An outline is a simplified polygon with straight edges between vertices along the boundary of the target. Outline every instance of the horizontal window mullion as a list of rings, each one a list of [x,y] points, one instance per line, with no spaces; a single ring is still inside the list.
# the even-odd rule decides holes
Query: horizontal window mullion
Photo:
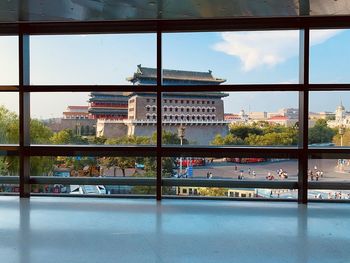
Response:
[[[322,182],[316,181],[318,182],[308,182],[308,189],[325,190],[350,190],[350,182]]]
[[[330,91],[328,92],[337,91],[350,91],[350,84],[309,84],[308,87],[310,91]]]
[[[20,147],[19,145],[5,144],[0,144],[0,153],[6,155],[18,155],[19,149],[20,151]]]
[[[251,188],[284,189],[298,189],[298,182],[286,181],[239,181],[227,179],[209,179],[211,180],[205,179],[177,179],[165,178],[161,180],[163,186],[182,186],[205,187],[218,187],[231,188],[235,187],[240,188]]]
[[[45,176],[30,176],[30,184],[56,184],[79,185],[118,185],[141,186],[155,186],[156,182],[156,178],[121,178],[115,177],[111,178],[97,177],[89,177],[85,178],[81,177],[65,177],[49,176],[51,177]]]
[[[98,92],[102,91],[106,92],[110,91],[133,92],[137,91],[148,92],[156,92],[158,86],[151,85],[145,86],[147,85],[137,85],[139,86],[131,85],[26,85],[23,90],[30,92]]]
[[[163,32],[179,32],[208,31],[241,30],[266,30],[299,29],[307,26],[313,29],[324,28],[345,28],[349,27],[350,21],[350,16],[312,16],[276,17],[249,17],[198,19],[170,19],[156,20],[154,19],[127,21],[120,20],[116,21],[85,21],[81,22],[74,21],[52,22],[31,22],[25,21],[9,23],[0,23],[0,34],[17,34],[20,32],[24,34],[61,34],[116,33],[140,33],[151,32],[155,33],[157,29]]]
[[[18,92],[19,90],[19,86],[15,85],[0,85],[0,92]]]
[[[22,21],[20,30],[24,33],[33,35],[38,34],[86,34],[90,34],[102,33],[100,34],[111,33],[156,33],[157,29],[157,20],[131,20],[125,21],[119,20],[117,21],[84,21],[80,22],[76,21],[46,22],[32,22]]]
[[[56,146],[46,146],[33,145],[25,147],[24,151],[27,156],[135,156],[139,157],[152,156],[156,156],[156,147],[148,146],[110,146],[112,145],[104,146],[97,146],[99,147],[89,145],[83,146],[76,145]]]
[[[0,176],[0,184],[19,184],[19,176]]]
[[[328,148],[309,148],[308,151],[309,158],[314,159],[337,159],[341,158],[348,159],[350,155],[350,148],[348,147],[330,147]]]

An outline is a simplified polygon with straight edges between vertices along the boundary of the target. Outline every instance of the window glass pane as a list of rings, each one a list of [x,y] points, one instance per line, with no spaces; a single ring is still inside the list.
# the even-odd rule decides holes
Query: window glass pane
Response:
[[[181,136],[183,145],[211,145],[215,146],[230,145],[263,146],[296,146],[298,142],[298,92],[218,92],[188,92],[184,93],[167,92],[163,93],[162,104],[163,132],[165,137],[163,141],[164,144],[181,144]]]
[[[315,147],[350,146],[350,116],[348,110],[350,106],[349,99],[350,101],[350,92],[326,91],[328,92],[310,92],[309,129],[309,146]]]
[[[287,159],[267,158],[257,158],[252,157],[248,158],[236,157],[216,158],[206,157],[208,158],[196,157],[164,157],[162,160],[162,176],[166,178],[183,178],[206,179],[229,179],[241,181],[297,181],[298,175],[298,161],[295,159],[285,158]]]
[[[134,179],[141,178],[147,178],[151,179],[156,177],[156,161],[154,157],[128,157],[122,156],[104,157],[82,156],[44,156],[42,157],[31,157],[30,162],[30,169],[31,176],[47,176],[53,178],[60,178],[64,177],[69,178],[88,178],[95,177],[103,179],[124,178]],[[95,194],[99,195],[116,194],[155,194],[155,186],[129,185],[106,185],[102,180],[101,184],[95,185],[77,185],[53,184],[33,185],[31,190],[35,193],[54,193],[77,194]]]
[[[333,190],[315,189],[311,189],[313,190],[308,190],[308,199],[327,200],[345,200],[349,201],[350,199],[350,190]]]
[[[350,159],[344,159],[341,158],[337,159],[310,159],[308,163],[308,180],[316,182],[350,182]]]
[[[199,197],[217,197],[238,198],[261,199],[265,198],[274,199],[297,199],[298,193],[298,189],[269,189],[247,188],[227,188],[209,187],[181,186],[171,187],[163,187],[163,195],[168,196],[176,196]]]
[[[61,85],[66,84],[105,85],[131,85],[134,72],[137,72],[137,65],[146,65],[153,68],[156,68],[156,41],[155,34],[111,34],[109,35],[89,35],[31,36],[30,41],[30,54],[31,84],[56,84]]]
[[[142,93],[142,96],[135,92],[77,92],[79,93],[68,92],[46,93],[37,92],[31,94],[31,115],[32,119],[31,132],[31,142],[34,144],[91,144],[108,145],[112,144],[123,145],[153,145],[156,141],[156,95],[151,93]]]
[[[18,85],[18,78],[19,74],[18,69],[19,68],[18,63],[18,36],[0,36],[0,73],[1,71],[0,78],[0,85]]]
[[[163,81],[165,85],[209,85],[232,84],[289,84],[298,83],[299,61],[299,31],[295,30],[286,30],[284,31],[260,31],[238,32],[211,32],[189,33],[171,33],[163,34],[163,68],[166,69],[163,73]]]
[[[5,155],[1,155],[0,158],[0,177],[4,179],[7,178],[14,176],[19,176],[19,160],[18,156]],[[19,191],[19,185],[17,184],[4,183],[0,183],[0,193],[18,193]]]
[[[349,46],[350,40],[350,30],[346,29],[342,30],[327,29],[329,30],[311,30],[310,35],[310,83],[322,83],[326,84],[331,83],[337,84],[338,83],[350,83],[350,78],[348,72],[348,62],[350,59],[350,50]]]
[[[0,144],[18,144],[19,140],[19,121],[18,117],[19,107],[19,100],[17,92],[0,92]]]

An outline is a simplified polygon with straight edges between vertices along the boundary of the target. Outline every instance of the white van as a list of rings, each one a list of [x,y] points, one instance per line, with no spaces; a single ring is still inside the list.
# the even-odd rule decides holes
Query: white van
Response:
[[[102,195],[107,194],[107,192],[105,186],[101,185],[71,185],[70,188],[70,194],[74,194],[91,195],[95,194],[96,195]]]

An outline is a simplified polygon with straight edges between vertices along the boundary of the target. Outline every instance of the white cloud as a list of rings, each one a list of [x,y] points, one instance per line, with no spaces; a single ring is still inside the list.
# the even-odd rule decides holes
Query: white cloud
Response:
[[[232,56],[237,56],[241,60],[243,71],[249,71],[262,66],[267,66],[272,67],[285,61],[291,57],[297,56],[299,51],[299,31],[295,30],[291,31],[264,31],[242,32],[226,32],[221,34],[223,40],[220,42],[214,45],[214,49]],[[332,37],[343,31],[341,30],[316,30],[311,33],[310,42],[311,46],[320,44],[326,41]]]

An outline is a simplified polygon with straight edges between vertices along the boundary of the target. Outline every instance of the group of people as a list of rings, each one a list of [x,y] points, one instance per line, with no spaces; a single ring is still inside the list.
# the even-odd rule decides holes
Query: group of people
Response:
[[[350,199],[350,193],[344,194],[343,195],[341,191],[337,192],[335,192],[333,193],[329,192],[328,195],[328,199]]]
[[[317,181],[321,178],[323,177],[323,171],[321,171],[321,170],[316,167],[318,166],[314,166],[313,170],[311,169],[308,170],[308,177],[309,177],[311,181]]]
[[[209,179],[212,179],[213,178],[213,174],[212,173],[208,171],[206,176],[208,180]]]
[[[239,171],[238,177],[237,175],[238,180],[243,180],[244,178],[244,170],[242,169],[240,170]],[[253,175],[254,178],[256,178],[256,173],[253,169],[252,171],[251,168],[248,168],[248,172],[247,170],[248,176]],[[235,166],[235,172],[237,172],[238,170],[238,168],[236,164]]]

